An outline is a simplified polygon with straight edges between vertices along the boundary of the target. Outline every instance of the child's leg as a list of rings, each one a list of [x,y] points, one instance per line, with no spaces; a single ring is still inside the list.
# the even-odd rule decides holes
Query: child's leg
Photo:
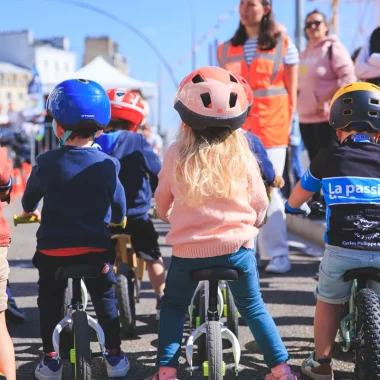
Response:
[[[287,361],[289,358],[288,354],[273,320],[266,308],[261,295],[259,286],[259,279],[255,259],[254,251],[243,248],[230,256],[229,261],[230,265],[240,269],[239,281],[235,282],[228,282],[234,298],[235,303],[241,315],[251,331],[264,356],[264,360],[269,368],[273,368]]]
[[[93,303],[97,318],[105,334],[105,345],[107,350],[116,350],[120,349],[121,342],[120,337],[120,325],[117,306],[117,302],[113,285],[116,281],[113,271],[113,264],[105,264],[109,266],[109,272],[102,274],[102,278],[86,279],[86,285],[91,296],[92,303]]]
[[[8,332],[5,319],[5,311],[7,307],[7,295],[6,290],[9,271],[9,267],[7,259],[7,255],[8,247],[0,247],[0,343],[0,370],[7,378],[7,380],[16,380],[15,357],[13,344]]]
[[[8,332],[5,320],[5,313],[2,311],[0,311],[0,342],[1,340],[0,349],[0,371],[6,376],[7,380],[16,380],[16,373],[15,356],[13,344]]]
[[[54,329],[59,321],[62,319],[62,310],[64,291],[67,285],[66,281],[56,281],[55,277],[55,273],[59,263],[52,257],[44,257],[44,255],[38,252],[36,252],[33,262],[39,271],[39,278],[38,285],[39,285],[37,302],[40,314],[40,328],[44,354],[54,352],[54,348],[52,342],[52,336]]]
[[[175,377],[175,371],[168,369],[177,369],[179,364],[179,358],[181,350],[181,344],[183,336],[183,331],[186,313],[197,284],[190,279],[189,273],[192,269],[191,264],[195,269],[198,259],[181,259],[173,256],[168,272],[161,309],[161,315],[159,327],[159,336],[157,365],[160,369],[161,376],[166,370],[167,376],[159,379],[163,379]]]
[[[318,300],[317,302],[314,323],[315,356],[316,359],[320,359],[327,358],[331,357],[332,347],[334,343],[337,332],[339,327],[341,315],[341,304],[329,304]]]
[[[146,264],[150,282],[151,282],[153,288],[156,295],[163,295],[165,284],[165,269],[162,257],[161,257],[156,260],[152,261],[153,260],[146,260]]]
[[[158,307],[162,297],[165,285],[165,269],[158,242],[158,235],[151,220],[141,218],[130,222],[129,228],[131,232],[131,238],[133,246],[137,254],[140,258],[145,259],[150,282],[151,282],[152,286],[157,297]]]

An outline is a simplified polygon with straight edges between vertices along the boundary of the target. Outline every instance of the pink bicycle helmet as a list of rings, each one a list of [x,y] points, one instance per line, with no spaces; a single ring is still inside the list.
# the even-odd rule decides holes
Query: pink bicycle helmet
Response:
[[[175,98],[174,107],[177,111],[185,124],[194,129],[201,130],[212,127],[226,127],[235,130],[239,129],[243,124],[246,118],[248,109],[248,103],[244,88],[235,75],[222,68],[208,66],[196,70],[186,77],[181,83],[179,87]]]

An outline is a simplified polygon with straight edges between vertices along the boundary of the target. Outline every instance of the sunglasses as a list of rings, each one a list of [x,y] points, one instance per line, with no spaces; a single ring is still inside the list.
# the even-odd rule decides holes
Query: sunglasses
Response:
[[[313,27],[314,25],[317,29],[322,23],[322,21],[309,21],[311,22],[307,22],[305,25],[305,29],[309,29]]]

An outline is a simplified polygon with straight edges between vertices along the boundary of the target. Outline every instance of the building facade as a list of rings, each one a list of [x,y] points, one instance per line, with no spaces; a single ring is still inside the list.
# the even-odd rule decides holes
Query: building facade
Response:
[[[57,37],[46,39],[35,39],[31,30],[24,30],[22,31],[8,32],[0,33],[0,62],[6,62],[29,69],[35,66],[39,73],[43,87],[44,93],[48,94],[56,84],[60,82],[67,74],[75,72],[76,68],[76,54],[70,50],[69,41],[66,37]]]
[[[5,62],[0,62],[0,102],[2,109],[6,112],[8,108],[9,103],[13,103],[15,109],[20,110],[24,109],[26,102],[27,92],[27,88],[28,84],[32,78],[32,74],[30,70]]]
[[[108,35],[103,37],[87,37],[85,41],[85,52],[83,60],[83,66],[87,65],[90,62],[94,59],[99,56],[103,57],[104,59],[115,67],[121,72],[127,75],[129,71],[127,58],[123,56],[119,53],[119,47],[117,43],[112,41]]]

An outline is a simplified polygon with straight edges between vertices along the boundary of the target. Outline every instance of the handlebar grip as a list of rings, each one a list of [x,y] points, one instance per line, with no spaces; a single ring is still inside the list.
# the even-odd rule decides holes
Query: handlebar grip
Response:
[[[120,227],[124,229],[126,228],[127,222],[127,216],[125,216],[122,222],[121,222],[117,224],[110,223],[110,227]]]
[[[14,226],[16,226],[19,224],[28,224],[35,223],[39,223],[41,222],[37,220],[35,216],[31,216],[27,218],[22,218],[16,215],[15,214],[13,218],[14,222]]]

